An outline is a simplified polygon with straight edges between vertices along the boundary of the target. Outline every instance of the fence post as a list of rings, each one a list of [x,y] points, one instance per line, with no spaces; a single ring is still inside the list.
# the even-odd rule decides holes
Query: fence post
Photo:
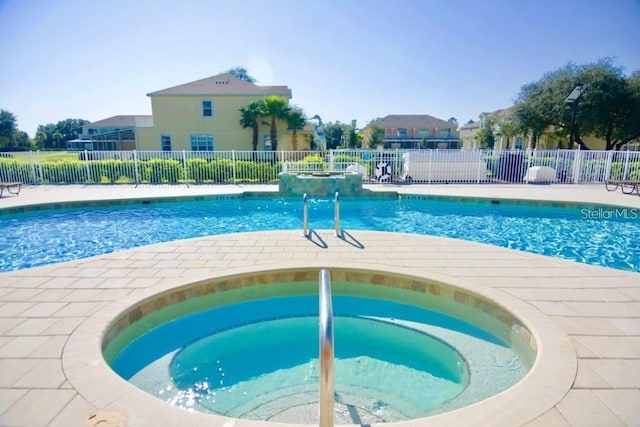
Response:
[[[134,170],[135,179],[135,183],[138,184],[140,183],[138,168],[137,154],[137,150],[133,150]]]
[[[84,151],[84,158],[86,174],[86,180],[88,184],[90,181],[90,171],[88,159],[88,153],[86,149]]]
[[[29,152],[29,159],[32,182],[35,183],[37,183],[37,178],[35,170],[35,166],[33,158],[33,153],[31,149]]]
[[[619,178],[624,180],[628,179],[629,161],[630,153],[631,152],[627,149],[625,153],[625,157],[624,168],[622,177]]]
[[[611,170],[613,159],[613,150],[611,150],[607,152],[607,160],[606,164],[605,173],[603,179],[605,182],[609,179],[611,178]]]
[[[480,150],[476,149],[473,152],[475,153],[476,159],[475,158],[477,166],[478,164],[477,173],[477,182],[478,184],[485,179],[486,179],[486,162],[483,162],[482,153]],[[483,180],[481,175],[483,170],[485,171],[485,176]],[[482,167],[483,163],[485,166],[485,168]]]
[[[582,152],[580,151],[580,147],[579,145],[577,150],[575,150],[574,158],[573,179],[573,183],[575,184],[579,183],[581,174],[582,162]]]
[[[234,185],[237,182],[236,177],[236,151],[234,150],[232,150],[232,177]]]
[[[40,183],[43,183],[44,179],[43,178],[42,163],[40,157],[40,149],[39,151],[38,149],[37,154],[38,169],[39,173]]]
[[[186,150],[182,150],[183,169],[184,180],[186,184],[188,178],[187,163],[186,154]]]

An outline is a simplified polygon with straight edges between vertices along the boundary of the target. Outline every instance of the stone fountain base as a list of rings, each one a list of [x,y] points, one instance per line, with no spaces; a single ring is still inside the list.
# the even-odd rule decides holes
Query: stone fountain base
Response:
[[[305,194],[309,196],[333,196],[337,191],[342,196],[350,196],[361,195],[363,191],[362,183],[363,175],[358,173],[346,172],[325,172],[299,173],[279,173],[279,193],[283,196],[301,196]]]

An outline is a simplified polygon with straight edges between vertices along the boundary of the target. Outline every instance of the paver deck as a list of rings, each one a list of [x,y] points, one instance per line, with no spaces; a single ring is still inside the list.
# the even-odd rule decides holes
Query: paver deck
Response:
[[[640,273],[598,267],[470,242],[437,237],[367,231],[347,230],[349,238],[339,239],[330,231],[317,230],[314,239],[321,239],[324,244],[302,237],[300,231],[242,233],[158,244],[85,259],[0,274],[0,426],[72,426],[99,425],[100,417],[126,415],[129,426],[247,426],[253,424],[184,411],[169,406],[126,383],[109,371],[101,357],[98,339],[105,321],[133,302],[163,289],[223,275],[280,268],[354,268],[389,271],[425,277],[473,290],[496,299],[515,312],[533,320],[533,331],[545,345],[539,350],[545,356],[523,383],[493,398],[462,410],[413,422],[397,423],[404,426],[475,425],[508,426],[640,426]],[[377,185],[370,190],[445,195],[600,203],[627,207],[640,214],[640,197],[607,192],[603,186],[463,185]],[[24,186],[19,196],[0,198],[0,208],[38,203],[136,197],[162,197],[278,190],[273,186],[158,186]]]

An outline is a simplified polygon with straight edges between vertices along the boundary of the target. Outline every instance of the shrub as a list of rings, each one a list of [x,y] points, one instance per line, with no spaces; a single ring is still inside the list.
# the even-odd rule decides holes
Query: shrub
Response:
[[[138,163],[140,182],[156,183],[177,182],[183,180],[183,169],[180,161],[176,160],[150,159],[152,160],[140,161]]]
[[[626,170],[626,174],[625,176],[624,161],[617,161],[612,163],[610,173],[610,179],[625,179],[636,180],[640,179],[640,162],[629,162]]]
[[[43,183],[60,184],[85,183],[87,182],[87,177],[86,170],[83,164],[77,160],[64,160],[60,159],[55,161],[43,162],[41,167]]]
[[[0,181],[4,181],[11,182],[15,181],[24,182],[31,182],[32,171],[31,166],[27,163],[20,162],[13,158],[0,157]]]
[[[95,160],[87,162],[89,170],[90,178],[90,182],[114,183],[124,177],[131,182],[135,182],[135,163],[131,160],[118,160],[110,159],[108,160]]]
[[[324,158],[318,154],[314,154],[306,156],[302,159],[303,162],[316,163],[324,163]]]

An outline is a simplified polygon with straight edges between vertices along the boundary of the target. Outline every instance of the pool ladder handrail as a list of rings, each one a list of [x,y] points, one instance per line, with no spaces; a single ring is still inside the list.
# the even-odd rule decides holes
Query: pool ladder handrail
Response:
[[[340,219],[340,193],[336,191],[334,198],[334,216],[335,236],[339,237],[341,236]],[[302,202],[303,204],[303,236],[308,238],[309,234],[309,226],[308,205],[307,200],[308,198],[306,193],[304,193]]]
[[[308,210],[307,199],[307,195],[306,192],[303,196],[303,235],[304,237],[308,237],[308,229],[309,231],[308,222]]]
[[[335,236],[339,238],[341,234],[340,229],[340,194],[337,190],[335,193],[334,202],[334,214]]]
[[[333,316],[330,275],[328,270],[322,269],[319,275],[319,313],[320,317],[319,328],[319,365],[320,375],[319,416],[319,427],[334,427],[334,385],[335,381],[334,362]]]

